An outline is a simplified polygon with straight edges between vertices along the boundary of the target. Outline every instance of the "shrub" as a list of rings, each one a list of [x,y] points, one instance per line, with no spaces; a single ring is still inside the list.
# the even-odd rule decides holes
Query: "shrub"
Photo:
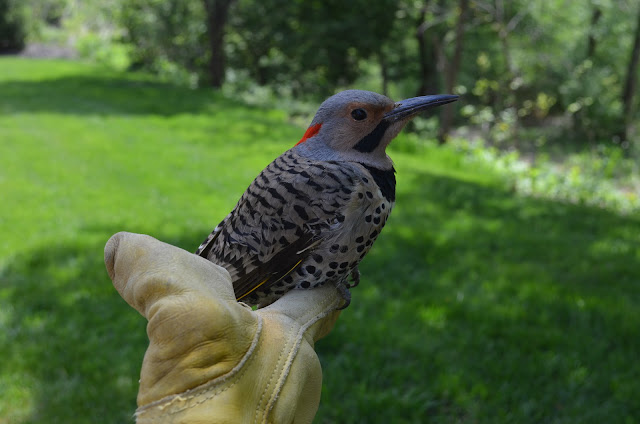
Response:
[[[25,45],[26,34],[22,17],[15,6],[14,1],[10,0],[0,0],[0,54],[13,53],[21,51]]]

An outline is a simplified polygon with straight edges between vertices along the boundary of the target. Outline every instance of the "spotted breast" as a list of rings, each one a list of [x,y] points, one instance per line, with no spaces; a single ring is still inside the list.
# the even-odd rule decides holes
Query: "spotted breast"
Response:
[[[360,163],[317,162],[289,151],[275,160],[262,171],[246,191],[230,214],[218,225],[196,253],[229,270],[238,300],[254,305],[264,306],[277,299],[289,290],[314,288],[327,283],[334,285],[342,292],[347,285],[348,276],[358,279],[357,267],[379,235],[393,207],[395,198],[395,171],[382,171]]]

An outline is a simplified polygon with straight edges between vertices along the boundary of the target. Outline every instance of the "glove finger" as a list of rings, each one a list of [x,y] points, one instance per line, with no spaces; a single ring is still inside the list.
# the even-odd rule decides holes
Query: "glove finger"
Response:
[[[177,291],[199,291],[205,296],[209,296],[226,301],[236,301],[229,275],[224,269],[202,258],[171,245],[159,241],[149,236],[124,232],[120,232],[111,237],[105,247],[105,265],[116,289],[124,300],[146,317],[145,305],[150,303],[148,296],[165,296]],[[130,283],[140,281],[140,277],[150,278],[155,276],[160,277],[164,284],[154,284],[154,290],[141,290],[140,284],[136,285]]]
[[[282,297],[272,304],[257,311],[260,314],[277,314],[282,316],[281,319],[291,319],[297,322],[305,332],[306,335],[311,337],[314,342],[327,335],[332,329],[341,312],[338,308],[345,302],[335,287],[328,285],[322,287],[306,290],[291,290]]]
[[[229,274],[222,268],[200,257],[145,235],[126,233],[118,233],[109,240],[105,247],[105,264],[115,288],[127,302],[149,320],[147,328],[150,344],[143,362],[138,400],[142,406],[173,393],[180,393],[227,374],[243,359],[252,344],[258,329],[258,319],[250,310],[236,302]]]

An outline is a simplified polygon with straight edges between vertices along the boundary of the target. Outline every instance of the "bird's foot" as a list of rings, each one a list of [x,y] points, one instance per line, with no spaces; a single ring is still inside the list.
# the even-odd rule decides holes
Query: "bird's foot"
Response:
[[[350,305],[351,301],[351,294],[349,290],[349,285],[347,284],[339,283],[336,287],[339,293],[342,297],[344,301],[344,304],[338,308],[338,310],[342,310],[347,308]]]
[[[357,287],[360,281],[360,273],[357,265],[350,273],[351,282],[352,283],[347,285],[348,288],[352,288]]]

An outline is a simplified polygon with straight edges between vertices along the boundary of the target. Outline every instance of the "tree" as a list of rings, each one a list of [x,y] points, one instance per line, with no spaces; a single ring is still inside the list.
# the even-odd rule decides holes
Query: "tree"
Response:
[[[26,36],[22,19],[15,7],[12,0],[0,0],[0,54],[5,53],[16,53],[24,48]]]
[[[435,44],[437,40],[442,38],[438,35],[433,35],[429,41],[427,38],[427,31],[435,32],[435,26],[444,22],[441,17],[443,13],[429,13],[429,6],[433,5],[436,9],[441,9],[442,5],[434,5],[433,2],[426,1],[422,6],[418,16],[416,33],[415,35],[418,42],[418,54],[420,66],[420,85],[417,91],[416,96],[432,94],[438,91],[437,62],[438,62],[437,51]]]
[[[455,41],[454,50],[451,58],[448,58],[440,47],[439,54],[439,59],[442,65],[444,75],[445,89],[446,93],[452,93],[454,89],[461,66],[463,42],[465,28],[469,7],[469,0],[460,0],[458,10],[458,15],[455,28]],[[441,145],[445,143],[453,121],[454,115],[453,116],[454,108],[447,107],[442,109],[440,117],[440,125],[438,133],[438,140]]]
[[[637,82],[638,64],[640,57],[640,9],[638,9],[636,20],[636,24],[633,44],[627,70],[624,87],[622,93],[623,115],[623,127],[621,133],[622,140],[628,140],[628,129],[632,116],[633,102],[635,94]]]
[[[227,22],[229,9],[235,0],[203,0],[205,9],[210,51],[209,74],[209,84],[215,88],[220,88],[224,82],[226,61],[224,49],[225,49],[225,26]]]
[[[588,37],[586,57],[587,59],[592,57],[595,53],[597,42],[595,29],[602,16],[602,10],[596,3],[592,7],[592,12]]]
[[[382,0],[374,2],[367,0],[354,0],[347,2],[336,0],[268,0],[260,2],[253,0],[239,0],[230,17],[230,48],[234,53],[230,60],[233,68],[248,70],[252,78],[261,84],[268,84],[276,88],[286,87],[286,91],[300,97],[323,97],[334,92],[336,87],[349,85],[360,76],[360,63],[371,58],[381,59],[383,48],[392,30],[397,6],[395,0]]]
[[[201,2],[186,2],[182,0],[128,0],[121,3],[120,10],[116,15],[119,25],[124,28],[122,40],[131,47],[131,59],[134,68],[145,68],[170,79],[179,80],[187,73],[204,74],[207,64],[208,52],[206,40],[207,30],[203,17],[205,13]]]

